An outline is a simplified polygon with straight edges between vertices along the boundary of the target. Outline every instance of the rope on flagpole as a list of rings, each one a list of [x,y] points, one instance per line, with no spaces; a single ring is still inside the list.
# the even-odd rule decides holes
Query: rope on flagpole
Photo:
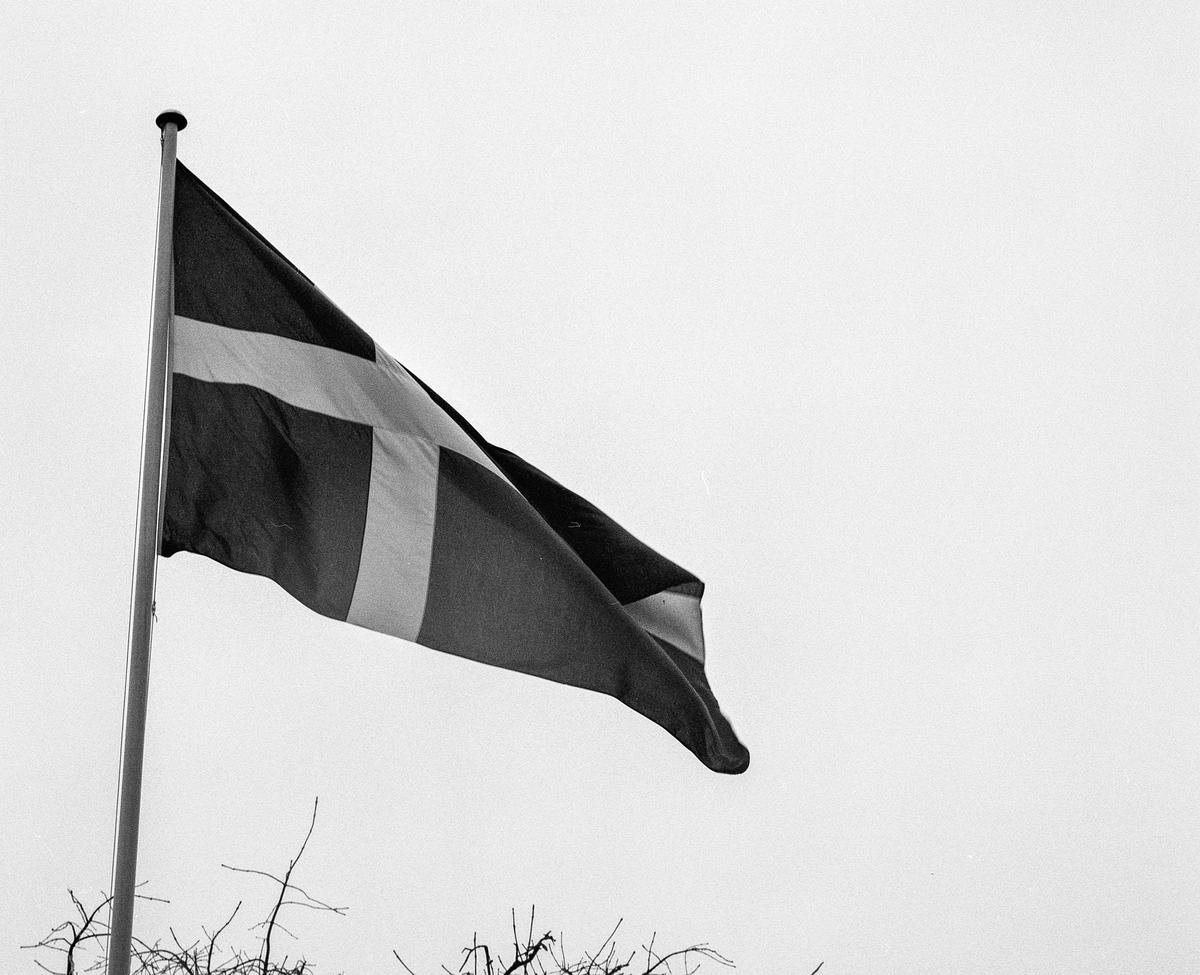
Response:
[[[177,133],[188,124],[183,114],[172,110],[161,113],[155,120],[161,131],[161,167],[152,314],[148,354],[139,491],[127,655],[121,762],[113,860],[109,937],[106,965],[107,975],[128,975],[130,970],[138,836],[156,570],[160,543],[170,419],[167,407],[170,399],[169,334],[172,305],[172,247]]]

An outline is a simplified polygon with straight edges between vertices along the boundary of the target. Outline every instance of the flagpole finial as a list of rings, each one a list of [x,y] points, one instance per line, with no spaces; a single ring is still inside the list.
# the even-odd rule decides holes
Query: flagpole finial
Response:
[[[175,123],[177,130],[183,130],[187,125],[187,119],[182,113],[176,110],[166,110],[158,115],[155,121],[160,130],[165,128],[168,123]]]

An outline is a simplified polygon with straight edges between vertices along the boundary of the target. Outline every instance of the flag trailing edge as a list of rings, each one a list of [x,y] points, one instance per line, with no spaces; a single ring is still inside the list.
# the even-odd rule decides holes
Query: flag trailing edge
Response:
[[[715,772],[742,773],[750,759],[715,699],[705,674],[700,579],[641,542],[593,505],[508,450],[490,444],[426,384],[386,353],[259,233],[181,163],[176,163],[171,423],[161,553],[198,553],[241,571],[267,576],[314,611],[467,658],[608,694],[664,727]]]

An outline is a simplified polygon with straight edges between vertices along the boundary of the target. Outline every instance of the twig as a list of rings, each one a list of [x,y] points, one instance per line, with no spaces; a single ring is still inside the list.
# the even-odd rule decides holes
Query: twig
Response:
[[[271,946],[271,939],[276,923],[278,914],[283,904],[292,872],[304,853],[308,842],[314,830],[319,798],[314,799],[313,813],[308,831],[297,855],[290,863],[282,882],[278,899],[274,908],[271,913],[264,940],[262,962],[261,975],[268,975]]]
[[[413,971],[404,961],[394,948],[391,953],[410,975],[416,975]]]

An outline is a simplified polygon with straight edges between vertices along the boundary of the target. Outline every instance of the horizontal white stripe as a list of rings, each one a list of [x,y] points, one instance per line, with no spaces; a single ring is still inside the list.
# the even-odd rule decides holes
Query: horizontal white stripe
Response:
[[[700,598],[667,590],[623,606],[624,610],[641,626],[650,633],[670,643],[703,664],[705,655]]]
[[[437,448],[428,441],[377,429],[373,433],[373,448],[371,478],[359,570],[347,621],[415,642],[423,619],[428,586],[437,496],[438,461]]]
[[[455,450],[501,476],[499,470],[466,433],[437,406],[401,365],[376,346],[377,361],[274,335],[225,327],[176,315],[172,327],[173,372],[204,381],[242,384],[259,388],[294,406],[423,440]]]
[[[172,372],[204,381],[254,386],[294,406],[374,427],[371,483],[360,568],[348,621],[410,640],[420,631],[427,591],[437,487],[437,446],[452,448],[504,478],[503,474],[467,435],[386,352],[376,346],[377,361],[278,336],[220,326],[176,315],[172,327]],[[699,598],[666,590],[623,607],[641,627],[704,663],[704,646]]]

